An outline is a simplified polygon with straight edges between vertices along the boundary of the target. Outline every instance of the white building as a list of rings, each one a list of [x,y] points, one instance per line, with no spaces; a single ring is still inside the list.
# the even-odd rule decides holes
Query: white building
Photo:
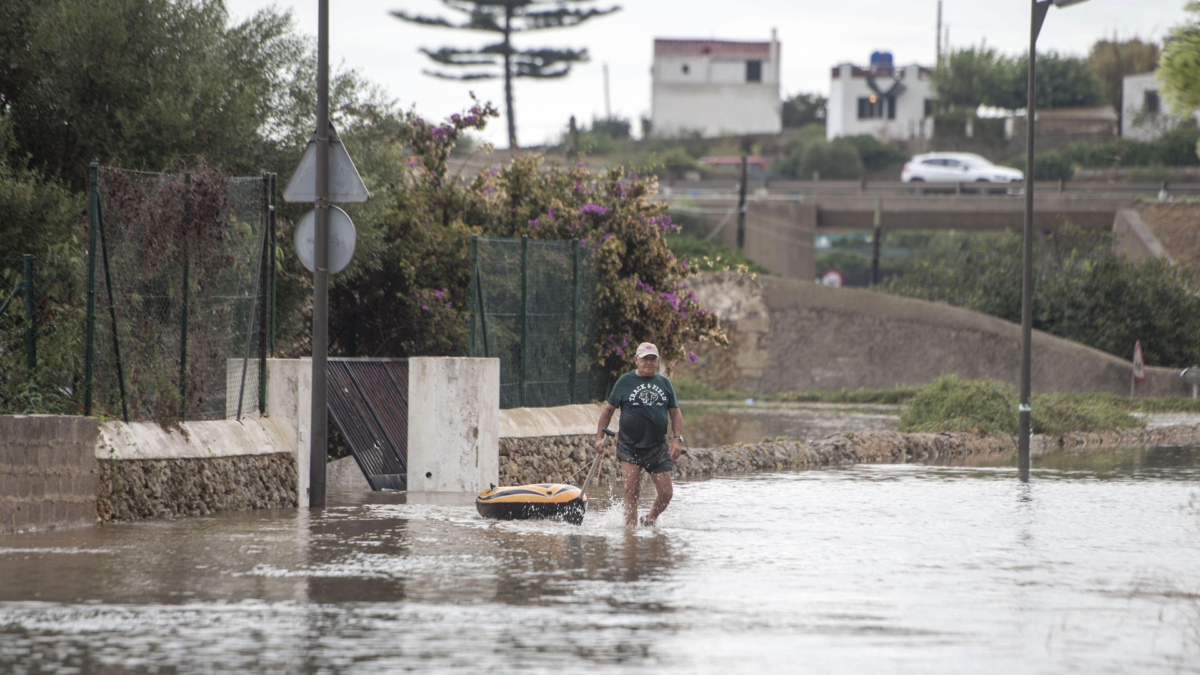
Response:
[[[707,138],[725,135],[776,134],[782,131],[782,105],[780,95],[780,46],[773,30],[770,42],[741,42],[710,40],[685,40],[655,39],[654,44],[654,60],[652,70],[651,133],[656,136],[675,136],[685,132],[698,131]]]
[[[1123,77],[1122,98],[1121,135],[1134,140],[1143,141],[1152,140],[1171,130],[1186,124],[1200,122],[1200,111],[1191,122],[1171,114],[1168,104],[1159,97],[1159,84],[1155,78],[1155,74],[1151,72]]]
[[[826,127],[827,139],[864,134],[874,135],[882,140],[895,139],[929,138],[933,131],[933,102],[936,98],[931,79],[932,70],[915,64],[901,67],[893,67],[890,53],[875,52],[872,56],[872,67],[865,68],[845,62],[832,68],[830,93],[827,110]]]

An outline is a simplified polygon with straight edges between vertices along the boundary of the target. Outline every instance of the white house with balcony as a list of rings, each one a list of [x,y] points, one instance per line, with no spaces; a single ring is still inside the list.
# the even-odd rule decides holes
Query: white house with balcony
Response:
[[[1171,130],[1187,125],[1195,125],[1200,123],[1200,112],[1195,113],[1192,119],[1181,118],[1171,113],[1169,106],[1159,95],[1160,86],[1155,77],[1155,73],[1151,72],[1123,77],[1122,93],[1121,136],[1139,141],[1153,140]]]
[[[651,134],[655,136],[676,136],[686,132],[699,131],[705,138],[726,135],[776,134],[782,131],[782,104],[780,96],[780,46],[773,30],[770,42],[746,42],[709,40],[655,39],[652,71]]]
[[[869,68],[846,63],[832,67],[830,93],[827,106],[826,133],[828,141],[840,137],[866,134],[876,136],[882,140],[924,138],[932,137],[935,94],[931,77],[933,70],[916,64],[899,67],[893,66],[891,53],[886,52],[874,52]]]

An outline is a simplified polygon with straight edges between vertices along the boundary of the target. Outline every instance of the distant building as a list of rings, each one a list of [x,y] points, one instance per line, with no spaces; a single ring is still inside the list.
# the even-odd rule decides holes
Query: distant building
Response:
[[[873,135],[883,140],[896,139],[929,138],[932,134],[935,95],[931,80],[932,69],[917,65],[894,67],[891,54],[887,52],[874,52],[871,57],[871,65],[865,68],[847,63],[840,64],[832,68],[830,94],[827,107],[826,128],[827,139],[864,134]]]
[[[1189,120],[1171,114],[1169,107],[1161,98],[1159,92],[1159,84],[1155,78],[1155,74],[1151,72],[1123,77],[1122,96],[1121,135],[1134,140],[1145,141],[1152,140],[1173,129],[1187,125],[1195,125],[1200,119],[1200,112]]]
[[[674,136],[691,131],[699,131],[705,138],[726,135],[776,134],[782,131],[782,105],[780,95],[780,45],[773,30],[770,42],[736,42],[732,41],[655,39],[654,44],[654,60],[652,68],[651,134],[655,136]]]

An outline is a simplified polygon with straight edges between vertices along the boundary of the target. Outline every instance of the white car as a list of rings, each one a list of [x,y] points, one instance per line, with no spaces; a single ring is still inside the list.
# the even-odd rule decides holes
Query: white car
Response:
[[[969,153],[940,152],[916,155],[903,167],[901,177],[902,182],[957,183],[972,183],[979,182],[1008,184],[1025,181],[1023,172],[1012,168],[996,166],[982,156]]]

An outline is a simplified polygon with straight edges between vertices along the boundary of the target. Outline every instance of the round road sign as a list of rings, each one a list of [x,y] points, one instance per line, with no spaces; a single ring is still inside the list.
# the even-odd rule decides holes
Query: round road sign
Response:
[[[350,218],[343,210],[335,206],[330,206],[329,227],[328,274],[335,274],[345,269],[353,257],[356,245],[356,231]],[[314,271],[315,249],[315,230],[316,210],[314,209],[303,216],[295,231],[294,240],[297,253],[303,265],[310,271]]]
[[[1187,384],[1194,385],[1200,384],[1200,367],[1193,366],[1183,370],[1180,374],[1181,377]]]
[[[820,279],[820,283],[825,286],[832,287],[842,287],[844,280],[843,275],[837,269],[830,269],[823,274]]]

